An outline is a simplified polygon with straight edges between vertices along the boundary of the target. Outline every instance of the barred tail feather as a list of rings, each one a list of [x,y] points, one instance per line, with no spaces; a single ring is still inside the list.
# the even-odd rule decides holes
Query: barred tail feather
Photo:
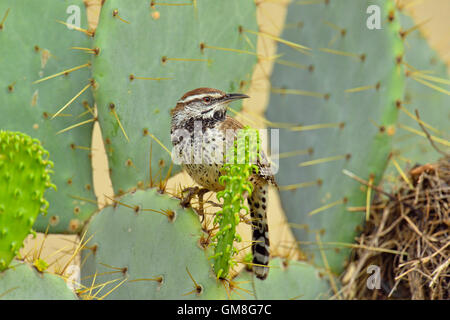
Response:
[[[267,208],[268,186],[266,181],[258,179],[258,181],[251,180],[254,186],[252,194],[248,199],[250,210],[252,225],[252,232],[253,244],[252,248],[253,260],[253,264],[252,269],[256,276],[261,279],[265,279],[268,275],[269,269],[267,266],[269,262],[269,249],[270,247],[267,218]]]

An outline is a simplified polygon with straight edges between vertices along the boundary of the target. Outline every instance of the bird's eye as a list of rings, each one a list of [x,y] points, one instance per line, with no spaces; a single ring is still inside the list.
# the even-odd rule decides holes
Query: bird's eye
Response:
[[[203,100],[206,104],[207,103],[211,102],[211,98],[209,97],[204,97]]]

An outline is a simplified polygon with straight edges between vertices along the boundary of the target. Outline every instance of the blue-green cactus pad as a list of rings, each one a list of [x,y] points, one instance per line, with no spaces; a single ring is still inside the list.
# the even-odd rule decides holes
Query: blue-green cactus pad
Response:
[[[243,271],[232,281],[236,287],[233,293],[233,298],[240,299],[275,300],[306,300],[327,299],[333,294],[328,283],[327,275],[321,273],[312,266],[304,262],[296,261],[290,261],[287,265],[283,264],[283,259],[279,258],[275,258],[270,261],[269,265],[271,268],[268,276],[264,281],[257,278],[251,273]]]
[[[50,204],[48,214],[37,219],[34,228],[43,233],[49,225],[49,232],[77,232],[83,221],[96,209],[95,198],[93,191],[91,161],[89,156],[91,140],[92,122],[58,135],[57,132],[72,125],[93,118],[89,114],[77,117],[86,110],[81,102],[85,101],[93,108],[92,96],[89,88],[63,112],[61,117],[50,118],[89,83],[90,72],[88,67],[33,85],[34,81],[89,62],[92,55],[70,47],[90,47],[91,39],[86,35],[78,31],[69,29],[56,20],[66,22],[78,10],[66,12],[72,4],[80,9],[80,27],[86,28],[85,8],[82,0],[47,1],[19,1],[9,0],[0,2],[0,19],[8,13],[0,31],[0,63],[1,67],[0,90],[0,129],[22,132],[40,140],[45,149],[51,154],[55,173],[53,181],[57,186],[57,191],[52,190],[48,192],[47,198]],[[79,199],[90,199],[92,203]]]
[[[389,14],[396,11],[393,1],[366,1],[340,0],[301,5],[293,1],[289,6],[282,38],[312,48],[305,54],[283,44],[279,45],[278,52],[284,62],[276,63],[271,79],[272,91],[266,117],[273,122],[285,122],[303,126],[324,125],[329,127],[314,130],[298,131],[280,128],[280,153],[310,149],[312,153],[280,159],[279,170],[276,178],[281,187],[281,202],[290,223],[308,225],[308,229],[294,229],[297,240],[315,243],[304,247],[318,265],[323,263],[316,244],[316,232],[322,233],[322,242],[353,242],[356,232],[364,217],[364,212],[350,212],[346,208],[366,206],[366,191],[361,184],[344,175],[342,171],[346,169],[367,181],[372,174],[376,183],[380,179],[387,163],[391,145],[390,128],[395,124],[397,116],[396,101],[403,97],[404,79],[402,63],[403,44],[399,34],[400,27],[397,20],[389,21]],[[349,250],[333,247],[325,252],[332,271],[339,272],[343,269]],[[378,5],[382,29],[369,30],[365,22],[369,17],[365,10],[372,4]],[[304,182],[317,182],[307,187],[291,190],[283,190],[283,186]],[[308,162],[319,159],[319,163]],[[284,91],[285,89],[302,91]]]
[[[127,280],[108,295],[108,299],[226,299],[226,293],[220,281],[216,280],[208,257],[212,256],[212,250],[200,248],[199,240],[207,235],[202,231],[198,216],[191,210],[181,209],[179,201],[158,193],[155,189],[139,190],[132,194],[127,194],[117,200],[124,205],[109,206],[93,216],[87,227],[86,239],[92,238],[86,246],[96,250],[83,250],[82,259],[86,261],[82,268],[83,286],[91,287],[96,273],[95,284],[100,284],[117,278],[117,281],[106,286],[97,296],[102,296],[125,278]],[[145,210],[147,209],[175,211],[175,218],[172,222],[162,214]],[[193,282],[188,274],[187,269],[198,285],[202,286],[202,292],[198,296]],[[151,280],[162,276],[162,282]],[[91,294],[96,294],[96,290]]]
[[[103,6],[93,46],[100,48],[100,53],[93,61],[93,74],[97,87],[95,93],[106,150],[108,155],[112,181],[116,193],[124,192],[135,186],[148,186],[150,180],[149,167],[151,134],[171,150],[170,135],[170,109],[174,108],[178,100],[185,92],[200,87],[211,87],[233,92],[245,90],[250,81],[253,68],[256,62],[256,35],[242,32],[243,28],[256,31],[256,7],[253,0],[199,1],[176,0],[169,3],[174,5],[158,5],[150,6],[151,2],[146,0],[123,1],[107,0]],[[154,179],[164,178],[170,166],[170,155],[153,140],[151,163]],[[236,52],[209,48],[213,47],[241,50]],[[163,164],[162,173],[158,176],[159,164]],[[145,80],[138,77],[155,78],[162,80]],[[171,173],[179,171],[177,166]]]
[[[47,273],[40,273],[33,267],[26,263],[15,261],[12,263],[13,267],[3,272],[0,272],[0,300],[75,300],[77,297],[72,290],[66,283],[63,278],[53,274]]]

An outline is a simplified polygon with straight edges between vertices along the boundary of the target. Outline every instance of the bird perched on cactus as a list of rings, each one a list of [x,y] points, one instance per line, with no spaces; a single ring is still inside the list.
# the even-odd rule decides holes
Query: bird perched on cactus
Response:
[[[172,117],[171,128],[171,140],[174,147],[172,151],[174,162],[179,163],[196,182],[205,189],[196,190],[201,193],[209,191],[219,192],[225,188],[218,180],[223,173],[224,156],[230,148],[234,148],[234,142],[237,136],[237,131],[245,128],[240,122],[226,115],[227,107],[230,102],[250,97],[246,95],[234,93],[228,94],[218,89],[206,88],[199,88],[188,92],[182,96],[171,113]],[[264,154],[261,150],[256,162],[258,168],[249,179],[253,186],[253,191],[249,196],[247,200],[250,208],[253,244],[252,248],[253,258],[253,271],[258,278],[265,279],[268,275],[269,249],[269,238],[267,218],[267,200],[269,183],[275,183],[272,171]],[[189,201],[181,203],[188,206]]]

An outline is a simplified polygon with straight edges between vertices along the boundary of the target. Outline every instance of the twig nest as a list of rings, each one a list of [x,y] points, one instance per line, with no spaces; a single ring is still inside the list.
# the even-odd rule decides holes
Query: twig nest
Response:
[[[450,299],[450,207],[449,203],[450,195],[450,157],[446,156],[437,163],[417,166],[408,172],[414,189],[402,181],[392,199],[376,201],[372,206],[374,210],[357,242],[362,246],[353,252],[352,258],[343,279],[345,279],[344,296],[349,299]]]

